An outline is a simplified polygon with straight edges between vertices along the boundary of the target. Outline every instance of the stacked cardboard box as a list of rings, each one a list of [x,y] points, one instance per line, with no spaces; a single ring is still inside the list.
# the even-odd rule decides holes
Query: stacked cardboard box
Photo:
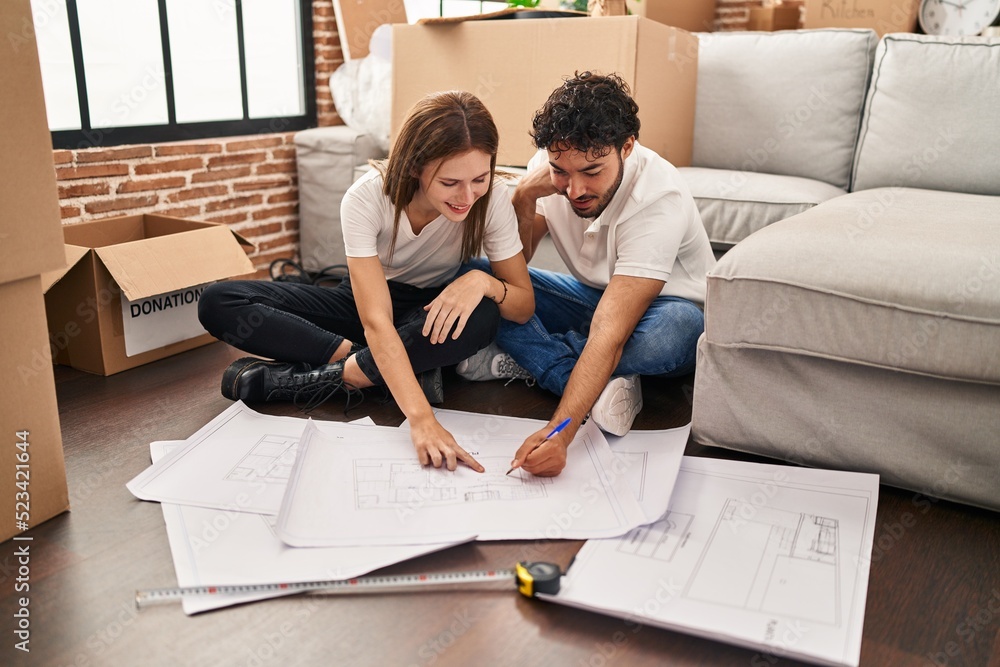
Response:
[[[393,83],[391,129],[394,138],[411,105],[431,92],[459,89],[476,94],[491,112],[500,132],[499,165],[524,166],[535,152],[529,133],[534,112],[541,107],[552,91],[577,71],[589,70],[604,74],[617,73],[627,82],[638,105],[641,124],[640,142],[679,166],[689,166],[692,150],[698,47],[696,35],[640,16],[591,18],[538,18],[527,20],[467,20],[443,23],[393,26]]]
[[[869,28],[875,30],[879,36],[893,32],[912,32],[916,31],[919,0],[805,0],[804,28],[808,29],[834,27],[853,28]]]
[[[747,27],[747,31],[776,31],[797,29],[799,23],[802,6],[802,1],[783,2],[750,8]]]
[[[715,23],[716,5],[716,0],[626,0],[626,5],[630,14],[641,16],[671,26],[692,32],[713,32]]]
[[[40,274],[63,266],[65,259],[52,151],[29,0],[6,0],[0,4],[0,34],[15,38],[0,40],[0,86],[6,102],[0,106],[0,222],[0,348],[0,423],[3,429],[0,450],[0,540],[7,539],[68,509],[69,503],[53,373]]]

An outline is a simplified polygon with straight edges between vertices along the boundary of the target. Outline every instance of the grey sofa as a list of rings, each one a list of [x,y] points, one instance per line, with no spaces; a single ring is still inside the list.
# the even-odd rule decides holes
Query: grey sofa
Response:
[[[868,49],[859,43],[832,74],[829,48],[817,63],[814,39],[829,31],[715,38],[703,44],[699,85],[712,68],[739,70],[740,84],[727,95],[710,85],[699,91],[699,103],[714,93],[732,107],[757,113],[730,115],[725,145],[736,146],[738,137],[752,137],[729,162],[761,150],[772,157],[744,183],[760,192],[801,194],[801,211],[787,218],[771,199],[734,196],[702,206],[714,242],[735,244],[709,276],[705,333],[700,342],[694,394],[692,436],[701,443],[771,456],[813,466],[876,472],[891,485],[996,510],[1000,508],[1000,40],[941,38],[904,34],[886,35],[874,50],[870,75],[860,66]],[[826,127],[858,128],[850,152],[827,136],[825,147],[814,145],[805,122],[796,129],[808,142],[790,138],[766,150],[759,142],[777,117],[809,119],[835,111],[841,116]],[[696,193],[707,200],[714,189],[733,181],[724,152],[699,151],[700,129],[696,124]],[[800,95],[817,85],[831,104],[808,112],[778,103],[779,80],[790,81],[800,77]],[[833,74],[839,77],[853,69],[854,83],[834,90],[822,82]],[[798,150],[811,164],[784,169]],[[846,190],[826,198],[817,182]],[[697,123],[713,114],[710,104],[699,107]],[[727,64],[713,59],[712,48],[726,51]],[[857,90],[864,86],[864,104],[855,108]]]

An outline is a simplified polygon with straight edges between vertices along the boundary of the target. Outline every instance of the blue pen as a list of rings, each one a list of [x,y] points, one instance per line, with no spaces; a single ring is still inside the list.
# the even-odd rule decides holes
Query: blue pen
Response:
[[[569,425],[571,421],[571,418],[566,418],[551,431],[545,438],[543,442],[548,440],[552,438],[562,431],[565,427]],[[512,467],[504,475],[508,475],[516,469]],[[543,443],[541,443],[537,446],[539,446]],[[530,455],[530,451],[528,455]]]

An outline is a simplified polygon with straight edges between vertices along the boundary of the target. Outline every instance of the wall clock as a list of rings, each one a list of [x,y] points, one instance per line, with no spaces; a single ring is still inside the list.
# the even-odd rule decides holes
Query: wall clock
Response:
[[[925,33],[933,35],[978,35],[987,27],[993,24],[1000,16],[1000,0],[921,0],[918,17],[920,25]]]

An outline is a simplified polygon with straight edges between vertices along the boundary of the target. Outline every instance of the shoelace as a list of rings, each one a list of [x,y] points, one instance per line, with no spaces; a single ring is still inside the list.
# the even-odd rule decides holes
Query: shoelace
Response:
[[[508,385],[512,382],[519,379],[525,380],[528,387],[534,386],[535,382],[535,378],[522,367],[513,360],[514,359],[506,354],[497,359],[497,368],[498,374],[502,377],[509,374],[510,377],[504,386]]]
[[[295,391],[293,398],[293,405],[308,413],[321,406],[339,392],[346,394],[346,399],[344,411],[345,416],[353,408],[358,406],[364,401],[365,395],[363,391],[346,383],[341,379],[335,380],[321,380],[301,387]]]
[[[361,403],[364,399],[364,392],[343,381],[341,374],[333,370],[315,370],[306,372],[290,374],[287,378],[278,379],[278,386],[269,394],[269,399],[279,393],[291,392],[293,405],[306,412],[310,412],[323,404],[339,392],[345,393],[347,397],[344,414]]]

